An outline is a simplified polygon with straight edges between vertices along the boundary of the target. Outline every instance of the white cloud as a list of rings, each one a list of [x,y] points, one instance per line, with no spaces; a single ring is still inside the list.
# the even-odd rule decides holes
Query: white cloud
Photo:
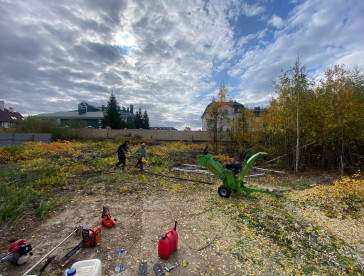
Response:
[[[222,79],[228,78],[224,72],[228,70],[231,81],[231,90],[239,101],[251,104],[268,102],[271,94],[271,80],[277,77],[282,69],[288,69],[294,62],[298,54],[302,55],[302,60],[308,67],[323,70],[338,62],[363,66],[363,52],[364,38],[358,34],[363,34],[363,4],[352,1],[337,0],[329,1],[308,0],[297,4],[284,21],[277,10],[267,10],[264,0],[252,5],[240,0],[218,1],[191,0],[187,1],[169,1],[165,0],[151,1],[136,0],[120,1],[34,1],[30,3],[18,0],[0,3],[0,31],[2,35],[0,42],[0,97],[14,105],[15,109],[26,114],[75,109],[80,101],[90,101],[96,105],[106,104],[112,89],[120,103],[126,106],[133,104],[138,108],[147,109],[152,125],[161,125],[165,122],[179,128],[188,124],[193,128],[197,128],[201,122],[200,117]],[[266,24],[253,34],[246,35],[236,23],[241,16],[252,20],[254,16]]]
[[[281,17],[278,16],[274,14],[271,18],[268,23],[273,26],[277,28],[281,28],[284,24],[284,23]]]
[[[121,103],[125,105],[132,104],[148,107],[152,123],[174,118],[176,108],[181,105],[192,104],[205,88],[209,89],[204,80],[211,78],[212,72],[228,66],[227,62],[233,55],[233,34],[224,12],[225,8],[219,3],[211,3],[203,1],[188,1],[168,5],[164,2],[132,1],[122,4],[113,1],[101,4],[87,2],[83,3],[66,1],[67,5],[62,6],[54,3],[43,6],[37,1],[31,4],[14,1],[6,12],[12,26],[12,32],[19,34],[24,27],[42,30],[34,41],[41,43],[37,50],[34,46],[33,53],[41,59],[29,59],[33,64],[26,78],[33,79],[32,83],[18,85],[24,78],[14,75],[3,84],[14,82],[4,96],[10,100],[18,98],[19,109],[24,108],[24,112],[38,113],[55,111],[58,102],[53,97],[51,103],[39,100],[40,90],[51,91],[55,95],[65,91],[74,102],[67,102],[66,109],[75,109],[78,102],[85,99],[96,99],[105,105],[112,89]],[[10,55],[6,63],[13,68],[19,64],[27,70],[14,55]],[[177,124],[189,120],[189,112],[179,114],[183,119],[176,118]],[[28,99],[30,109],[25,109],[19,98]],[[20,52],[26,50],[27,45],[18,45]],[[22,10],[22,16],[17,16],[18,10]],[[5,64],[0,70],[7,70]],[[32,37],[25,33],[23,37]]]
[[[362,46],[364,42],[364,38],[357,35],[364,32],[363,16],[363,10],[356,7],[352,1],[335,1],[325,2],[313,0],[308,0],[296,7],[290,14],[288,18],[288,25],[282,29],[275,32],[274,40],[264,47],[252,48],[244,53],[240,60],[229,72],[232,76],[240,78],[239,93],[237,97],[243,102],[263,102],[268,103],[272,90],[271,81],[278,78],[282,70],[288,70],[299,54],[302,58],[302,62],[313,74],[320,74],[325,70],[331,68],[336,64],[342,62],[349,66],[358,66],[363,67],[364,63]]]
[[[260,14],[265,11],[265,7],[257,4],[250,5],[244,2],[242,4],[242,12],[247,16],[255,16]]]

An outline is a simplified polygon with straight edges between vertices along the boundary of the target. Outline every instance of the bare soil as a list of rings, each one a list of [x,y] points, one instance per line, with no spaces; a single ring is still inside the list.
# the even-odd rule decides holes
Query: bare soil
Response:
[[[128,267],[122,275],[138,275],[139,262],[146,261],[148,265],[148,275],[154,275],[153,265],[157,263],[161,264],[163,268],[172,266],[176,267],[169,275],[241,275],[241,264],[231,254],[228,249],[231,235],[236,235],[233,228],[229,223],[229,218],[226,214],[218,213],[212,208],[211,199],[218,197],[215,186],[199,184],[198,189],[191,189],[189,182],[185,182],[186,191],[154,190],[142,187],[133,191],[121,193],[117,191],[125,183],[98,183],[92,187],[92,193],[89,189],[66,191],[66,201],[44,220],[25,219],[13,225],[3,225],[0,230],[2,249],[8,248],[8,240],[15,238],[24,238],[32,244],[34,255],[28,262],[20,266],[15,266],[9,263],[1,264],[0,268],[2,276],[21,275],[55,247],[74,230],[77,225],[81,223],[85,224],[89,227],[100,227],[102,207],[107,206],[110,210],[112,217],[117,219],[116,225],[112,229],[103,228],[98,245],[92,248],[82,248],[66,262],[62,265],[61,258],[81,241],[81,237],[74,235],[52,253],[57,256],[48,266],[44,275],[60,275],[75,262],[82,260],[97,258],[102,261],[103,275],[112,275],[117,259],[117,248],[124,248],[126,252],[125,261]],[[178,221],[177,230],[179,237],[178,250],[167,260],[163,260],[158,257],[158,242],[160,235],[173,228],[175,220]],[[31,274],[37,274],[43,262],[33,270]],[[214,246],[218,240],[220,247]]]
[[[105,179],[80,190],[76,184],[54,194],[63,198],[61,204],[44,219],[36,219],[31,215],[34,210],[29,210],[29,215],[12,225],[6,224],[0,226],[0,240],[1,256],[5,255],[11,239],[24,238],[32,244],[34,256],[26,263],[17,267],[9,263],[0,264],[0,275],[5,276],[21,275],[55,247],[81,223],[91,227],[100,227],[102,207],[107,205],[113,218],[117,219],[116,225],[110,229],[103,228],[99,242],[94,248],[82,248],[65,263],[61,262],[62,257],[81,241],[81,236],[72,236],[51,254],[57,256],[50,264],[43,275],[60,275],[76,261],[98,258],[102,261],[103,275],[112,275],[117,259],[117,248],[126,249],[125,263],[127,268],[121,275],[138,275],[139,263],[145,261],[148,265],[148,275],[156,275],[153,270],[153,265],[159,263],[163,268],[174,266],[168,275],[258,275],[279,275],[276,271],[271,269],[274,265],[266,265],[260,272],[251,268],[249,259],[243,262],[234,257],[233,252],[237,242],[252,235],[248,230],[237,226],[231,219],[231,214],[215,207],[223,200],[229,201],[218,196],[217,191],[220,181],[214,177],[206,177],[206,181],[213,181],[217,185],[210,185],[160,177],[146,173],[142,175],[135,169],[128,167],[124,175],[115,169],[105,173]],[[327,219],[319,222],[320,216],[307,217],[297,208],[297,215],[318,223],[325,229],[336,234],[340,238],[349,243],[355,240],[358,252],[363,252],[364,226],[361,221]],[[168,260],[163,260],[158,257],[158,242],[161,235],[174,227],[174,221],[178,221],[177,230],[179,236],[178,249]],[[259,245],[254,244],[254,240],[246,239],[247,246],[251,247],[253,254],[260,251]],[[247,200],[244,195],[236,193],[232,197],[240,200]],[[268,238],[256,235],[264,244],[269,242]],[[38,273],[43,262],[32,271],[33,276]],[[260,184],[265,184],[271,180],[263,177]],[[259,195],[263,197],[272,197],[272,195]],[[275,263],[271,259],[263,262]],[[344,229],[353,229],[350,233]]]

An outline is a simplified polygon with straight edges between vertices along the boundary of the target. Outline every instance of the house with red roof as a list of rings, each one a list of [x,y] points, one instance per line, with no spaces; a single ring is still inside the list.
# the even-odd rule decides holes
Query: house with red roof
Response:
[[[13,111],[15,110],[11,107],[8,109],[5,108],[5,103],[4,101],[0,101],[0,128],[8,128],[12,126],[16,125],[24,119],[22,115],[20,113]]]

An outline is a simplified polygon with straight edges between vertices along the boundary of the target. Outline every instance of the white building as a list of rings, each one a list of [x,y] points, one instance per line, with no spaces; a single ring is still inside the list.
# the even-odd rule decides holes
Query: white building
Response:
[[[221,130],[226,131],[231,128],[233,123],[237,118],[239,114],[240,110],[244,108],[244,105],[241,104],[235,101],[230,101],[232,102],[225,102],[221,108],[220,109],[220,114],[223,114],[222,115],[218,117],[218,123],[217,125],[218,129],[223,129]],[[207,111],[211,104],[211,102],[206,108],[201,118],[202,118],[202,131],[205,131],[210,130],[211,126],[211,118]]]

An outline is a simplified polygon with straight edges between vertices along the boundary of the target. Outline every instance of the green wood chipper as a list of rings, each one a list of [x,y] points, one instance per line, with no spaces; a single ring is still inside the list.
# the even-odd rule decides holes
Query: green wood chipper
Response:
[[[225,165],[225,169],[212,155],[202,155],[197,157],[197,162],[201,165],[205,167],[215,175],[221,179],[224,183],[218,189],[218,194],[222,197],[229,198],[233,190],[239,192],[244,191],[247,197],[249,197],[251,193],[256,192],[279,195],[281,194],[282,190],[276,189],[270,190],[266,188],[264,189],[255,189],[244,186],[244,177],[248,171],[253,165],[256,159],[261,156],[267,155],[267,152],[258,152],[249,158],[245,164],[244,168],[242,168],[242,164],[229,163]]]

